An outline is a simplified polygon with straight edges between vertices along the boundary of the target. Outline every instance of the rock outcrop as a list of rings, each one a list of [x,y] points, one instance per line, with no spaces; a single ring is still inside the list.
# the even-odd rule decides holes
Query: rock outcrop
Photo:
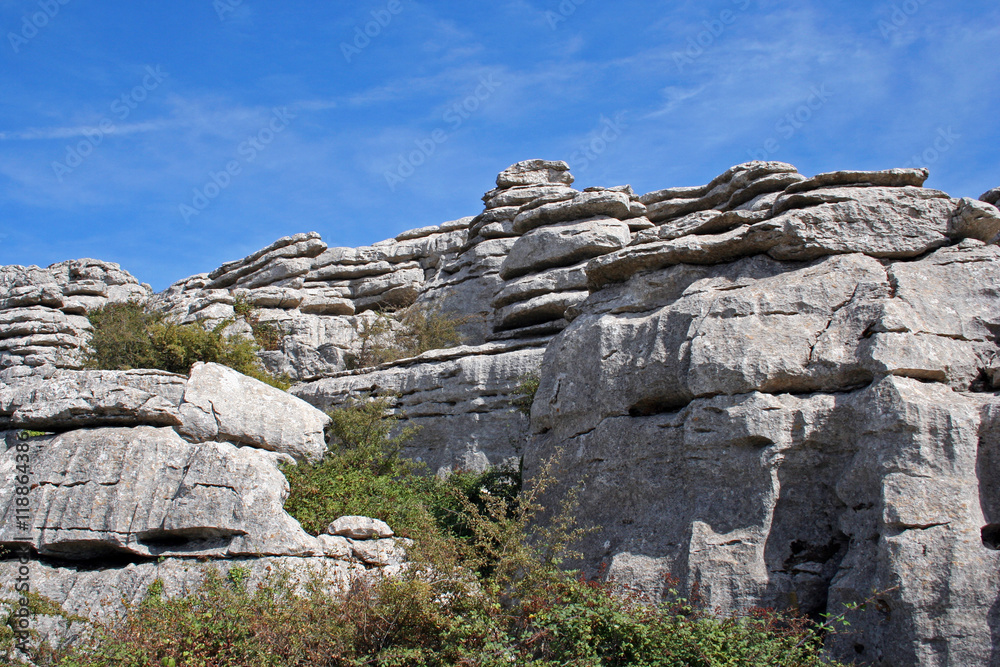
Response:
[[[31,369],[49,365],[61,368],[80,368],[82,363],[81,352],[89,339],[90,325],[85,315],[87,311],[108,303],[147,299],[153,293],[149,285],[141,284],[116,264],[89,259],[60,262],[42,270],[37,267],[8,266],[0,267],[0,370],[25,375],[32,373]]]
[[[523,463],[527,477],[554,455],[565,486],[583,483],[581,521],[599,528],[584,541],[582,567],[659,597],[667,574],[701,590],[709,605],[725,611],[767,606],[835,614],[874,595],[873,603],[849,616],[852,633],[829,637],[830,651],[841,658],[885,665],[993,664],[1000,662],[1000,224],[996,189],[974,200],[923,188],[927,170],[844,171],[806,177],[784,162],[752,162],[731,168],[708,184],[637,194],[628,186],[576,190],[566,163],[530,159],[500,173],[479,214],[360,248],[330,248],[314,233],[286,237],[243,259],[177,283],[157,295],[115,266],[86,259],[48,267],[0,267],[0,428],[53,432],[29,441],[36,471],[31,529],[18,529],[12,488],[0,494],[6,512],[0,544],[30,546],[40,559],[40,592],[87,616],[93,600],[118,586],[132,599],[164,572],[176,591],[188,591],[205,574],[189,558],[209,556],[254,567],[319,565],[342,577],[366,567],[398,568],[406,541],[348,539],[388,533],[381,526],[345,521],[314,539],[280,509],[286,489],[277,463],[322,454],[323,410],[365,395],[387,396],[406,423],[422,427],[407,451],[438,473]],[[286,334],[278,349],[260,353],[267,368],[296,380],[290,396],[218,366],[198,365],[188,377],[155,371],[78,371],[89,336],[86,309],[139,297],[177,322],[218,324],[245,301]],[[367,368],[350,368],[376,312],[413,305],[462,316],[465,344]],[[528,418],[511,404],[531,376],[541,379]],[[15,440],[9,435],[4,474],[16,473]],[[112,557],[132,562],[97,572],[88,564]]]

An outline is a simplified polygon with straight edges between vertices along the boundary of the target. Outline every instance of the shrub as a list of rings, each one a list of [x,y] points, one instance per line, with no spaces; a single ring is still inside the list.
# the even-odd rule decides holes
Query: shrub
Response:
[[[459,316],[443,314],[438,308],[431,308],[414,305],[391,314],[377,312],[373,318],[365,318],[360,321],[358,332],[361,345],[359,352],[353,358],[350,365],[355,368],[363,368],[418,355],[430,350],[452,347],[462,344],[463,340],[458,328],[472,320],[472,316]]]
[[[286,333],[279,324],[272,322],[260,322],[260,308],[250,303],[245,294],[235,294],[233,307],[236,318],[244,321],[250,326],[253,338],[264,351],[275,351],[280,349]]]
[[[430,529],[434,520],[427,507],[427,498],[434,493],[434,479],[414,474],[420,467],[401,455],[401,449],[416,431],[412,427],[399,429],[397,420],[390,411],[388,398],[361,402],[330,413],[328,451],[320,462],[284,466],[291,490],[284,507],[309,533],[318,534],[333,520],[344,515],[363,515],[385,520],[399,535],[418,536]]]
[[[540,385],[540,376],[536,373],[531,373],[520,376],[518,385],[514,389],[511,403],[520,413],[530,416],[531,408],[535,396]]]
[[[84,363],[89,368],[107,370],[127,370],[137,368],[154,368],[187,375],[194,362],[213,362],[228,366],[239,372],[282,389],[290,387],[287,378],[274,377],[264,369],[257,355],[260,348],[254,340],[241,336],[227,336],[222,333],[234,320],[224,320],[209,330],[200,323],[181,325],[167,321],[163,314],[150,311],[138,302],[108,304],[87,314],[93,329],[89,352]]]
[[[152,327],[162,322],[163,318],[161,314],[150,312],[137,302],[110,303],[101,308],[88,312],[88,318],[93,330],[89,353],[86,362],[88,367],[106,370],[125,370],[137,368],[157,368],[159,362],[157,352],[150,334]]]

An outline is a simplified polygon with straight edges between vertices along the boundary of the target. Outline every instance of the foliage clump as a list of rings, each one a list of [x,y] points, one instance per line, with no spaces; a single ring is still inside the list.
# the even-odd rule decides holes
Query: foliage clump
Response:
[[[416,536],[430,528],[433,518],[424,501],[427,494],[433,493],[434,479],[417,475],[418,465],[401,455],[402,447],[416,431],[413,427],[399,428],[396,419],[389,410],[389,399],[381,398],[359,403],[330,413],[332,423],[328,428],[328,451],[322,460],[314,463],[303,462],[296,465],[288,465],[283,469],[290,486],[290,493],[284,508],[300,522],[307,532],[318,535],[336,518],[347,515],[362,515],[384,520],[401,536]]]
[[[696,593],[684,598],[675,586],[659,602],[564,568],[576,555],[571,546],[584,532],[575,525],[576,491],[567,494],[548,520],[541,500],[554,489],[557,458],[545,465],[522,490],[517,473],[460,473],[444,479],[417,475],[419,468],[401,457],[400,449],[413,431],[400,430],[383,398],[333,412],[330,453],[322,463],[287,469],[292,492],[286,508],[315,531],[342,511],[368,513],[402,526],[417,542],[407,550],[410,566],[394,576],[357,576],[346,588],[315,574],[305,586],[293,585],[291,573],[273,573],[254,588],[247,584],[249,571],[238,566],[225,573],[210,571],[200,591],[181,598],[163,599],[161,583],[120,623],[98,629],[89,642],[45,663],[65,667],[189,665],[388,667],[418,666],[509,667],[603,666],[674,667],[758,666],[809,667],[838,664],[822,658],[822,633],[830,628],[768,610],[755,609],[745,614],[719,617],[704,608]],[[358,494],[376,493],[376,504],[368,506]],[[394,515],[393,504],[408,508]]]
[[[414,305],[392,313],[378,311],[372,316],[363,317],[359,322],[358,332],[361,345],[359,350],[352,358],[350,364],[352,368],[365,368],[400,359],[416,356],[430,350],[454,347],[462,344],[463,340],[459,327],[473,320],[472,316],[460,316],[443,313],[437,308]]]
[[[226,319],[210,329],[199,323],[181,325],[168,321],[163,313],[154,311],[137,302],[110,303],[87,314],[92,327],[90,349],[84,363],[88,368],[104,370],[123,370],[147,368],[186,374],[197,361],[218,363],[282,389],[288,389],[287,379],[273,376],[264,369],[257,355],[262,346],[254,339],[238,335],[227,335],[223,332],[234,323],[235,319]]]
[[[522,375],[519,379],[519,382],[512,393],[514,397],[510,400],[513,407],[523,414],[530,416],[532,403],[540,385],[540,376],[536,373]]]

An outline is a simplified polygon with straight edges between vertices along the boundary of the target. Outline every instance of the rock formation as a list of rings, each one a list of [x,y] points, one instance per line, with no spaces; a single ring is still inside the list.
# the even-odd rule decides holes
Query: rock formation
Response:
[[[31,534],[17,532],[12,487],[0,494],[6,517],[0,544],[30,545],[39,558],[40,592],[86,615],[96,599],[119,587],[133,600],[159,575],[177,592],[189,591],[204,573],[184,569],[192,556],[211,556],[257,569],[278,563],[332,568],[342,577],[361,567],[397,567],[404,542],[351,543],[344,535],[308,536],[280,509],[286,490],[276,462],[321,455],[324,410],[363,395],[389,396],[405,421],[423,427],[408,451],[438,472],[523,462],[527,476],[555,455],[565,486],[583,483],[581,522],[599,527],[583,544],[583,567],[660,597],[667,574],[699,587],[709,604],[726,612],[758,605],[839,614],[847,603],[875,599],[850,617],[852,634],[831,636],[830,649],[841,658],[885,665],[1000,664],[1000,218],[996,189],[975,200],[924,188],[926,170],[842,171],[807,178],[785,163],[753,162],[733,167],[706,185],[637,194],[628,186],[575,190],[567,164],[533,159],[502,171],[480,214],[359,248],[330,248],[314,233],[286,237],[257,252],[154,294],[116,266],[86,259],[48,267],[0,267],[0,429],[51,432],[29,441],[35,470]],[[176,321],[214,324],[233,317],[237,298],[259,307],[261,321],[279,324],[286,334],[280,349],[260,353],[267,368],[297,380],[289,396],[217,366],[197,365],[188,377],[155,371],[79,371],[89,332],[86,309],[138,297]],[[465,344],[367,368],[352,368],[364,327],[379,311],[416,305],[464,316]],[[541,378],[529,418],[511,407],[518,385],[529,375]],[[14,476],[14,435],[9,435],[4,475]],[[93,562],[115,557],[117,566],[95,572]]]

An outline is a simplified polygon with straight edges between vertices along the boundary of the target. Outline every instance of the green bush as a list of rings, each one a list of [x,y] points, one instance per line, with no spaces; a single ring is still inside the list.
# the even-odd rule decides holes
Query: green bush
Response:
[[[459,316],[444,314],[439,309],[413,305],[394,313],[376,312],[374,319],[368,318],[361,320],[358,331],[361,344],[359,352],[351,359],[350,366],[354,368],[365,368],[400,359],[416,356],[430,350],[452,347],[462,344],[463,340],[458,328],[472,320],[472,316]]]
[[[236,294],[234,298],[234,313],[237,319],[241,319],[249,325],[254,339],[261,348],[266,351],[275,351],[280,349],[286,333],[279,324],[272,322],[260,322],[260,308],[251,304],[244,294]]]
[[[518,384],[514,389],[511,403],[520,413],[530,416],[531,408],[535,396],[540,385],[540,379],[539,375],[535,373],[520,375]]]
[[[87,368],[107,370],[126,370],[140,368],[154,368],[187,375],[195,361],[212,362],[228,366],[239,372],[282,389],[287,389],[290,385],[286,378],[275,377],[264,369],[257,355],[260,348],[256,341],[242,336],[227,336],[222,333],[234,320],[224,320],[210,330],[200,324],[179,325],[168,321],[162,313],[153,312],[136,302],[108,304],[87,314],[93,330],[89,353],[84,361]]]

